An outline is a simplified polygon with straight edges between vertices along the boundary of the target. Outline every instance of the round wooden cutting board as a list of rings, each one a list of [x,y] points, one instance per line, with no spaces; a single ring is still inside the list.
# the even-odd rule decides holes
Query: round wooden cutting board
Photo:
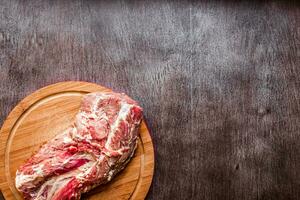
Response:
[[[73,120],[75,115],[78,111],[82,96],[90,92],[101,91],[110,91],[110,89],[91,83],[83,82],[63,82],[50,85],[39,90],[26,97],[14,108],[5,121],[0,132],[0,188],[6,200],[23,199],[19,193],[14,186],[16,169],[38,150],[40,146],[68,127]],[[143,120],[140,130],[140,134],[138,146],[135,155],[124,170],[117,175],[110,183],[96,188],[88,193],[83,195],[81,199],[100,200],[110,200],[144,199],[148,191],[152,181],[154,166],[154,154],[152,141],[147,126]]]

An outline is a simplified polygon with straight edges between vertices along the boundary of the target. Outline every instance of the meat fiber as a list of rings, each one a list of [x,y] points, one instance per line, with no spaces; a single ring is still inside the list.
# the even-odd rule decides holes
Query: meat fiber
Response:
[[[75,118],[75,122],[68,127],[64,132],[59,134],[45,145],[23,165],[19,167],[16,173],[16,187],[23,195],[24,199],[41,200],[59,200],[80,199],[81,194],[86,192],[97,186],[105,183],[111,180],[118,172],[124,168],[134,153],[137,144],[138,128],[142,118],[142,109],[138,106],[136,102],[124,94],[110,92],[100,93],[89,93],[83,97],[80,109]]]

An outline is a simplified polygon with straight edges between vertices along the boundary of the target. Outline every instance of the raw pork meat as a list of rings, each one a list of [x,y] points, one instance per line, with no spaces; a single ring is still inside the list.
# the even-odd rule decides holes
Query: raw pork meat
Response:
[[[82,101],[80,110],[76,116],[74,124],[46,144],[22,166],[16,171],[16,187],[23,195],[25,199],[46,200],[59,200],[80,199],[81,194],[86,192],[97,186],[105,183],[111,180],[119,171],[123,169],[133,155],[137,144],[138,128],[142,118],[142,109],[138,106],[136,102],[124,94],[109,92],[102,93],[91,93],[84,96]]]

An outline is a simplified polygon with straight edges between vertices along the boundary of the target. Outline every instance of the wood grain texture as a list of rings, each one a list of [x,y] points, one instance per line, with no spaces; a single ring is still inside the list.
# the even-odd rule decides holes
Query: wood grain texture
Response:
[[[110,89],[91,83],[83,82],[62,82],[45,87],[29,95],[18,104],[9,115],[2,126],[0,133],[0,140],[1,144],[0,151],[0,188],[4,196],[7,200],[22,199],[22,197],[15,187],[15,178],[16,170],[27,160],[33,155],[33,152],[37,152],[42,145],[67,129],[72,123],[76,114],[80,107],[82,96],[90,92],[99,92],[110,91]],[[138,139],[138,147],[132,159],[123,171],[122,171],[109,183],[101,187],[96,188],[83,196],[83,199],[96,200],[120,199],[125,200],[137,200],[144,199],[150,187],[153,175],[154,165],[154,154],[152,141],[147,127],[144,120],[142,122]]]
[[[20,99],[43,86],[60,81],[69,80],[83,80],[97,83],[126,93],[139,101],[144,109],[146,118],[153,136],[156,157],[155,176],[147,199],[198,199],[209,200],[222,199],[226,200],[279,199],[300,199],[300,63],[299,58],[300,28],[300,3],[290,1],[238,2],[155,0],[157,1],[117,1],[68,0],[19,1],[0,1],[0,110],[0,120],[4,120],[9,112]]]

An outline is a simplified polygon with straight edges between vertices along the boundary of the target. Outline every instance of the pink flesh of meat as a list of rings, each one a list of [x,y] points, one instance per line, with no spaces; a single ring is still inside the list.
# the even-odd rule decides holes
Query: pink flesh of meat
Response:
[[[114,175],[124,168],[127,162],[133,154],[137,144],[138,128],[142,118],[142,110],[137,103],[124,94],[109,92],[104,93],[91,93],[84,96],[80,110],[75,118],[75,123],[62,133],[57,136],[46,144],[22,166],[20,166],[16,174],[16,187],[23,195],[25,199],[46,200],[62,200],[79,199],[81,195],[94,187],[105,183],[111,180]]]

